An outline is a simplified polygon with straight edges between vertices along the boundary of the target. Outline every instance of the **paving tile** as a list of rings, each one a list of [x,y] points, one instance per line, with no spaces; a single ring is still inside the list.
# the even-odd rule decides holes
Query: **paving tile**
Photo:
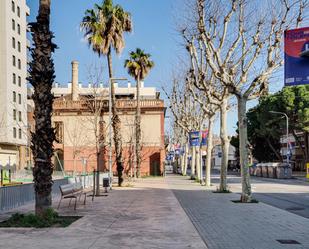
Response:
[[[135,183],[133,188],[115,188],[109,193],[107,197],[97,197],[92,204],[91,200],[86,206],[78,205],[77,211],[72,211],[73,207],[68,208],[65,201],[59,211],[63,215],[79,215],[84,216],[67,228],[35,229],[31,228],[21,229],[9,228],[11,229],[0,228],[0,248],[17,249],[32,249],[37,248],[52,249],[56,248],[77,249],[99,249],[97,248],[115,249],[123,248],[127,249],[152,248],[183,249],[187,248],[206,249],[206,246],[192,223],[182,208],[171,190],[169,189],[165,179],[161,178],[155,179],[142,179]],[[31,204],[9,212],[0,214],[0,219],[5,219],[8,215],[17,211],[21,211],[26,212],[33,211],[33,204]],[[57,199],[53,202],[57,205]]]
[[[204,240],[209,249],[216,248],[263,248],[267,249],[272,248],[309,248],[309,240],[307,235],[303,231],[309,231],[309,220],[305,218],[263,203],[253,204],[237,204],[230,201],[240,198],[238,194],[216,194],[211,191],[217,187],[215,186],[207,190],[203,186],[193,183],[189,186],[181,176],[170,176],[167,180],[178,200]],[[282,245],[276,240],[281,238],[298,240],[302,245]]]

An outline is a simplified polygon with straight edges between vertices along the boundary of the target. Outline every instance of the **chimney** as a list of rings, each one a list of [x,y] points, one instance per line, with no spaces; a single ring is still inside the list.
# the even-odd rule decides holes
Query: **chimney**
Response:
[[[71,87],[72,100],[75,101],[78,99],[78,82],[79,84],[78,79],[78,61],[72,61],[72,89]]]

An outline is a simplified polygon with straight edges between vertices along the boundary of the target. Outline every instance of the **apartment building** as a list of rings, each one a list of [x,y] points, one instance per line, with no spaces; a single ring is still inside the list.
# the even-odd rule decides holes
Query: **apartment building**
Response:
[[[27,88],[26,84],[27,70],[27,52],[29,45],[27,38],[27,18],[30,14],[30,9],[26,4],[26,0],[1,0],[0,3],[0,88],[0,165],[16,165],[18,169],[25,167],[24,163],[25,151],[27,143]]]

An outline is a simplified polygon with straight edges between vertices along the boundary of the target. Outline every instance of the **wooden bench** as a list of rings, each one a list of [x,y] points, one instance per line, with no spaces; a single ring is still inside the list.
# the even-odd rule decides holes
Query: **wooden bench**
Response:
[[[72,183],[59,186],[61,194],[61,197],[58,205],[58,209],[59,209],[62,199],[70,199],[69,206],[70,206],[72,198],[73,199],[75,199],[74,210],[76,210],[77,200],[78,197],[80,199],[83,194],[84,196],[84,206],[86,203],[86,196],[88,191],[84,191],[81,181],[77,183]]]

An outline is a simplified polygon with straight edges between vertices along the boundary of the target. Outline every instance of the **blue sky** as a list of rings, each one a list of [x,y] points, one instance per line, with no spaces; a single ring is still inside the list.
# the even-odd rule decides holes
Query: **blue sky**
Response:
[[[139,47],[150,53],[155,63],[155,67],[145,81],[145,86],[155,86],[160,91],[162,85],[169,85],[171,74],[173,67],[178,60],[179,52],[184,51],[181,47],[179,37],[175,29],[175,20],[177,16],[175,9],[181,6],[184,0],[114,0],[114,4],[120,4],[124,9],[132,14],[133,24],[134,28],[131,34],[126,35],[126,46],[120,56],[114,56],[113,61],[114,77],[123,77],[130,78],[123,66],[124,61],[128,56],[129,51],[134,50]],[[91,64],[102,65],[106,82],[107,74],[106,57],[99,58],[88,46],[83,39],[83,34],[80,30],[79,25],[86,9],[93,8],[95,2],[100,4],[101,0],[52,0],[51,19],[51,28],[55,35],[54,42],[60,47],[55,52],[54,57],[56,76],[56,82],[63,84],[67,84],[71,79],[71,60],[77,60],[80,62],[79,71],[80,69],[79,80],[83,83],[87,83],[87,69]],[[229,134],[234,134],[237,120],[236,110],[229,112],[228,129]],[[38,10],[38,0],[27,0],[27,3],[31,10],[31,14],[28,20],[29,22],[34,21]],[[215,133],[219,134],[219,123],[217,120],[215,129]],[[165,97],[162,91],[160,96]],[[170,122],[167,120],[166,125],[168,126]]]
[[[114,73],[115,77],[129,77],[123,66],[124,61],[128,56],[129,51],[134,50],[139,47],[151,54],[155,63],[155,67],[145,81],[145,86],[155,86],[160,88],[162,83],[168,81],[172,63],[175,58],[175,40],[177,36],[173,26],[172,7],[176,0],[160,0],[152,1],[130,0],[114,0],[114,3],[120,4],[124,9],[132,14],[134,28],[131,34],[126,35],[126,46],[120,56],[114,56],[113,63]],[[56,81],[65,84],[70,81],[71,76],[70,69],[72,60],[78,60],[80,63],[80,81],[87,84],[87,67],[94,63],[98,65],[101,63],[107,75],[106,57],[99,58],[88,46],[83,39],[83,34],[80,30],[79,25],[86,9],[93,8],[95,2],[100,4],[101,0],[52,0],[51,21],[51,28],[55,35],[54,41],[59,47],[54,54],[54,58],[56,74]],[[31,10],[31,15],[28,21],[34,21],[37,14],[39,0],[26,0]]]

